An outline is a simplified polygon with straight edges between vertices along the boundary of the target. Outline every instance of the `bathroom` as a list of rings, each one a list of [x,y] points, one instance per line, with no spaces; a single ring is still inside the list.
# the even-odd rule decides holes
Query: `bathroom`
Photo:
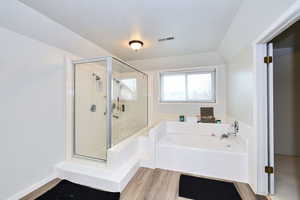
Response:
[[[277,193],[271,189],[274,185],[269,149],[270,145],[270,120],[266,87],[268,77],[262,66],[265,44],[298,19],[299,0],[277,1],[265,0],[261,2],[248,0],[196,1],[185,2],[168,0],[164,2],[131,0],[126,3],[114,1],[82,1],[54,0],[50,1],[26,0],[3,1],[0,10],[0,28],[1,54],[0,59],[1,95],[1,133],[4,137],[0,142],[1,160],[0,200],[28,199],[54,199],[46,196],[51,195],[64,184],[80,188],[78,199],[94,199],[83,193],[91,189],[99,194],[98,199],[138,200],[143,199],[221,199],[256,199],[271,199]],[[267,18],[264,14],[264,8],[272,2],[274,10]],[[63,191],[62,199],[71,198],[69,191]]]

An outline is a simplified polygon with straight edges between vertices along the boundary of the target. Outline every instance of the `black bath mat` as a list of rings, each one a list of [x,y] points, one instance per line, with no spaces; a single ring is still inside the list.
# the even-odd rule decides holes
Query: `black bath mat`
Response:
[[[182,197],[197,200],[242,200],[240,196],[233,183],[219,181],[207,179],[196,177],[184,175],[180,175],[179,190],[179,196]]]
[[[117,193],[107,192],[95,189],[81,185],[77,184],[71,182],[66,180],[62,180],[60,183],[50,190],[41,196],[36,199],[39,200],[119,200],[120,196],[120,193]]]

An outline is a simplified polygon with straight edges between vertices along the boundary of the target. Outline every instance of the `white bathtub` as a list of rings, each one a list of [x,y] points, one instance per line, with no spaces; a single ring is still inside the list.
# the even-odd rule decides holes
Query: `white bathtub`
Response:
[[[200,124],[187,122],[187,123],[167,121],[159,124],[149,132],[150,136],[155,143],[155,154],[153,159],[155,168],[159,168],[172,170],[200,175],[242,182],[248,182],[248,165],[247,142],[243,140],[240,136],[232,137],[224,139],[220,139],[223,133],[230,131],[230,125],[226,124]]]
[[[159,142],[160,146],[171,146],[187,148],[192,149],[200,149],[205,151],[224,152],[228,152],[235,153],[243,155],[246,153],[246,149],[244,145],[239,142],[236,138],[231,137],[227,139],[220,139],[220,136],[219,136],[196,135],[200,133],[192,134],[168,134],[168,133],[162,137]]]

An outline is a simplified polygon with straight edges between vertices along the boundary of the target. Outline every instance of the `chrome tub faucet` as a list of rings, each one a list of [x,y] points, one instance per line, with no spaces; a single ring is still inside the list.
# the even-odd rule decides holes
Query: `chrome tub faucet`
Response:
[[[221,139],[228,138],[230,135],[237,136],[237,135],[239,131],[239,125],[238,121],[234,121],[232,125],[230,126],[233,128],[233,132],[228,132],[221,135]]]
[[[233,129],[233,133],[231,133],[232,135],[237,136],[237,135],[239,131],[239,122],[235,120],[233,124],[232,125]]]

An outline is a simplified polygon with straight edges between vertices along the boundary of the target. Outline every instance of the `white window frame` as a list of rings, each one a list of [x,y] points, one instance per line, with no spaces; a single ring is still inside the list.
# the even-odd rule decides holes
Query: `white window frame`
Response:
[[[159,79],[160,82],[159,93],[160,98],[159,99],[160,103],[216,103],[216,70],[215,68],[213,69],[200,70],[184,71],[176,71],[160,72]],[[172,101],[168,100],[169,101],[163,100],[163,89],[162,91],[163,85],[163,76],[168,75],[185,75],[185,76],[186,85],[185,83],[186,89],[185,87],[186,95],[187,97],[188,90],[187,86],[188,88],[187,80],[188,82],[187,76],[191,74],[208,74],[206,73],[210,73],[212,78],[212,99],[208,100],[191,100],[187,99],[182,101],[183,100],[178,101],[176,100]]]

